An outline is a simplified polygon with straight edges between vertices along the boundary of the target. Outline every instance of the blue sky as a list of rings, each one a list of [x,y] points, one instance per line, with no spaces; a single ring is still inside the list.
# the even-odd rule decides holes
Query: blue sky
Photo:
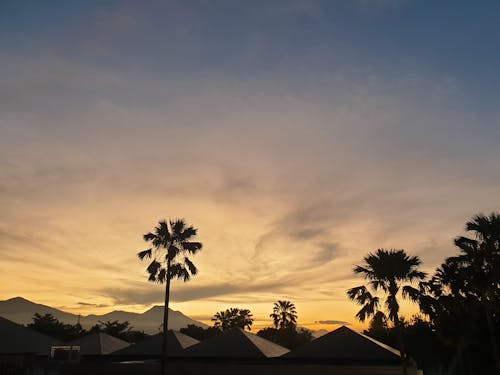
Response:
[[[397,247],[420,256],[428,273],[454,252],[451,239],[460,233],[466,220],[476,213],[500,210],[497,197],[500,190],[500,116],[498,102],[500,95],[500,3],[496,1],[467,2],[463,1],[358,0],[352,1],[170,1],[3,2],[0,6],[0,199],[0,252],[7,254],[1,268],[0,298],[20,295],[44,302],[53,302],[55,285],[63,278],[68,284],[53,303],[83,311],[80,301],[139,310],[162,301],[160,289],[147,284],[143,266],[133,258],[142,245],[141,236],[161,218],[182,216],[198,228],[205,248],[199,257],[200,276],[175,290],[172,298],[182,312],[207,316],[228,306],[243,305],[265,320],[274,300],[286,298],[295,301],[306,325],[319,320],[352,320],[357,307],[346,299],[344,290],[362,281],[352,276],[351,266],[379,247]],[[26,266],[31,272],[16,272]]]

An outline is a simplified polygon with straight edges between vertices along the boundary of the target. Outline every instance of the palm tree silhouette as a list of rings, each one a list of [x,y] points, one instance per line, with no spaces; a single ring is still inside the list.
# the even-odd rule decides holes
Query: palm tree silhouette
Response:
[[[383,291],[387,296],[384,302],[388,316],[398,331],[401,351],[401,359],[404,373],[406,374],[405,355],[404,341],[402,335],[402,326],[399,314],[399,304],[397,298],[398,293],[401,289],[402,298],[407,298],[414,302],[419,302],[420,291],[410,285],[402,285],[405,283],[411,283],[425,278],[426,274],[417,269],[422,261],[416,256],[408,256],[404,250],[389,249],[391,250],[379,249],[374,253],[370,253],[363,259],[365,263],[363,266],[356,265],[353,271],[357,274],[362,274],[367,281],[368,279],[370,289],[374,292]],[[368,317],[375,315],[379,310],[379,298],[371,293],[365,285],[348,289],[347,294],[349,298],[362,306],[356,317],[363,322]]]
[[[211,320],[214,321],[214,327],[221,329],[222,331],[226,331],[238,327],[243,329],[246,328],[251,331],[251,326],[253,322],[253,317],[249,309],[230,308],[223,311],[217,312]]]
[[[297,314],[295,306],[292,302],[284,300],[279,300],[274,303],[273,312],[270,316],[273,320],[275,328],[279,329],[292,328],[296,326]]]
[[[197,230],[191,226],[187,226],[183,219],[178,219],[174,221],[160,221],[154,231],[146,233],[143,237],[146,242],[150,242],[152,247],[146,250],[140,251],[138,254],[139,259],[152,258],[152,261],[147,268],[149,275],[148,281],[166,284],[163,326],[163,339],[161,369],[161,374],[165,374],[167,355],[168,311],[170,288],[170,281],[174,278],[182,279],[186,282],[197,273],[197,268],[185,254],[194,254],[202,248],[202,243],[190,241],[196,234]]]
[[[494,321],[494,311],[499,309],[500,293],[500,214],[492,213],[488,216],[479,213],[466,223],[465,230],[469,232],[474,232],[474,238],[459,236],[454,241],[455,245],[460,249],[460,255],[448,258],[445,263],[451,268],[455,268],[455,275],[460,274],[462,278],[452,277],[446,280],[455,294],[468,296],[476,301],[475,306],[481,306],[488,326],[489,338],[496,369],[500,374],[500,357],[498,353],[498,346],[495,335]]]
[[[459,250],[459,255],[448,258],[436,271],[434,275],[425,286],[428,293],[421,298],[420,305],[421,310],[430,317],[432,321],[437,322],[438,329],[442,337],[449,343],[456,347],[456,354],[451,366],[452,371],[469,345],[474,345],[478,336],[482,334],[480,328],[482,320],[486,322],[488,331],[489,343],[496,372],[500,374],[500,362],[497,339],[495,335],[494,316],[500,309],[500,231],[500,214],[492,213],[488,216],[479,213],[466,223],[465,230],[474,234],[473,238],[460,236],[453,241]]]

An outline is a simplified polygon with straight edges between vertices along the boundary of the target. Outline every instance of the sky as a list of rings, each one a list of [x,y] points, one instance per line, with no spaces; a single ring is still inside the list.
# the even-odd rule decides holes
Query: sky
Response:
[[[345,291],[364,282],[351,271],[368,253],[380,248],[404,249],[422,260],[422,270],[431,274],[447,257],[456,254],[452,238],[462,234],[465,222],[476,214],[500,211],[500,104],[500,2],[390,0],[124,1],[22,1],[1,1],[0,7],[0,300],[20,296],[77,314],[103,313],[117,309],[140,312],[163,302],[163,286],[147,282],[146,263],[139,262],[136,253],[148,247],[141,236],[153,229],[159,220],[181,218],[196,228],[204,249],[192,258],[200,273],[187,283],[173,281],[170,307],[209,324],[214,313],[233,306],[252,310],[257,328],[273,324],[269,317],[274,301],[286,299],[296,303],[300,325],[331,330],[342,323],[363,327],[354,317],[359,307],[347,299]],[[416,313],[416,307],[404,304],[403,314]]]

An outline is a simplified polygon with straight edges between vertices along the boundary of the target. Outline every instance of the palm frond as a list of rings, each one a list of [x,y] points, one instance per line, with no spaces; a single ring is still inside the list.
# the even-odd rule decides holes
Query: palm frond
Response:
[[[368,317],[373,315],[376,313],[378,306],[379,301],[378,297],[373,297],[370,301],[365,304],[356,315],[357,318],[362,322],[364,322]]]
[[[370,284],[373,288],[376,291],[380,289],[381,289],[386,292],[388,290],[388,286],[386,285],[386,281],[378,279],[373,279],[375,280],[370,281]]]
[[[182,251],[176,245],[172,244],[168,247],[167,255],[166,255],[168,259],[172,260]]]
[[[190,227],[185,228],[179,235],[179,240],[182,241],[188,240],[190,238],[196,235],[197,231],[196,229],[190,226]]]
[[[195,265],[191,262],[189,258],[185,257],[184,260],[184,262],[189,270],[189,271],[191,274],[192,275],[196,275],[198,271],[198,270]]]
[[[151,258],[152,253],[152,249],[151,248],[140,252],[137,254],[139,259],[143,260],[145,257],[150,258]]]
[[[367,292],[368,292],[365,286],[359,286],[357,287],[351,288],[346,291],[348,292],[346,292],[349,299],[354,300],[358,300],[359,296],[363,295]]]
[[[199,242],[192,242],[184,241],[180,243],[181,247],[192,254],[194,254],[199,250],[202,248],[202,244]]]
[[[415,280],[422,280],[426,278],[427,276],[428,275],[424,272],[416,270],[412,270],[406,275],[406,279],[411,282]]]
[[[147,268],[147,271],[152,275],[156,275],[158,271],[161,266],[161,264],[155,260],[153,260]]]
[[[158,273],[157,279],[156,281],[161,284],[165,282],[166,280],[166,269],[162,267]]]
[[[169,276],[172,280],[173,278],[182,279],[186,282],[190,279],[190,274],[186,268],[181,264],[179,263],[174,263],[176,264],[171,264],[170,269],[170,274]]]
[[[363,277],[366,279],[370,279],[374,277],[375,275],[373,271],[367,267],[356,265],[353,270],[354,273],[359,274],[363,274]]]
[[[414,302],[418,302],[420,297],[421,297],[421,292],[417,289],[412,287],[412,286],[407,285],[402,287],[402,294],[403,298],[408,298],[412,301]]]
[[[358,287],[352,288],[347,291],[347,294],[350,299],[355,301],[356,303],[361,305],[364,304],[370,303],[375,300],[378,305],[378,297],[373,296],[367,289],[365,286],[360,286]]]
[[[175,221],[170,221],[170,225],[172,229],[173,235],[178,238],[179,238],[179,236],[183,231],[186,224],[185,224],[184,220],[180,219],[176,219]]]

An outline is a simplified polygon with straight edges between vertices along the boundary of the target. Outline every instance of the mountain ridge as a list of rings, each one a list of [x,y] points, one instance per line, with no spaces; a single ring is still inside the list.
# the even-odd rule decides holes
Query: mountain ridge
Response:
[[[0,316],[17,323],[25,325],[31,322],[34,314],[38,313],[42,315],[49,313],[62,322],[68,324],[74,324],[80,321],[81,325],[87,329],[101,321],[113,320],[124,321],[129,321],[134,330],[139,330],[148,333],[157,333],[163,320],[163,306],[156,305],[141,313],[129,312],[121,310],[116,310],[103,314],[99,314],[79,315],[67,312],[56,308],[31,301],[19,296],[0,301]],[[182,312],[169,309],[169,328],[176,330],[185,327],[189,324],[193,324],[204,328],[208,325],[192,319],[182,313]]]

